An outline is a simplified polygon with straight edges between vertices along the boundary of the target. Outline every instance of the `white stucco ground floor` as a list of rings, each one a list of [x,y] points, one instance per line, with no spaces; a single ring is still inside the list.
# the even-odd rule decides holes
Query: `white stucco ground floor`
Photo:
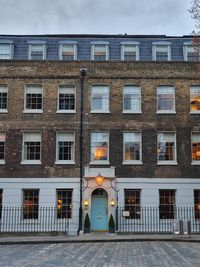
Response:
[[[199,224],[200,218],[197,211],[200,210],[200,179],[180,179],[138,178],[114,177],[111,172],[108,178],[105,170],[100,173],[104,180],[99,182],[95,179],[97,174],[86,170],[87,176],[83,178],[82,196],[83,220],[83,229],[84,227],[84,218],[88,213],[91,225],[91,230],[96,231],[107,231],[111,213],[118,228],[120,228],[122,223],[125,230],[129,231],[128,225],[132,224],[136,228],[131,228],[131,232],[137,229],[141,230],[145,220],[154,224],[161,221],[169,222],[171,220],[176,219],[176,208],[182,208],[189,209],[189,219],[196,220]],[[59,226],[55,226],[56,222],[65,222],[66,229],[69,234],[77,234],[79,227],[80,187],[80,178],[69,178],[0,178],[1,202],[1,211],[0,215],[1,231],[15,231],[15,224],[22,225],[20,229],[28,230],[59,230]],[[33,225],[36,221],[37,225],[29,229],[28,226]],[[116,209],[119,211],[116,218]],[[42,223],[42,228],[38,225]],[[44,225],[48,223],[48,228]],[[62,225],[61,230],[65,229]]]

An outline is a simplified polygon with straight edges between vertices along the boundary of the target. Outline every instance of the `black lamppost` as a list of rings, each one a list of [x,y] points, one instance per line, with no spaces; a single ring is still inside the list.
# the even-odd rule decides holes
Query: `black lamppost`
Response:
[[[80,138],[79,142],[80,146],[80,183],[80,198],[79,215],[79,224],[78,235],[83,229],[83,221],[82,223],[83,211],[82,202],[83,198],[82,193],[83,195],[83,97],[84,81],[87,70],[86,68],[81,68],[80,71],[81,76],[80,85],[80,123]]]

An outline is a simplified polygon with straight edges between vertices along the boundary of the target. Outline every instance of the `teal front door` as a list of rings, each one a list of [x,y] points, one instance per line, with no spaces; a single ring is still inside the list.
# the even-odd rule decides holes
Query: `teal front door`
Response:
[[[93,196],[92,198],[92,202],[91,219],[91,230],[94,231],[106,231],[108,230],[108,226],[107,207],[107,198],[105,197]]]

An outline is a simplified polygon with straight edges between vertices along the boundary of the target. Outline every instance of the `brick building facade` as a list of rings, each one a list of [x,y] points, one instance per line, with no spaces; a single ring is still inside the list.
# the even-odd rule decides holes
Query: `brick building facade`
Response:
[[[38,207],[56,207],[59,220],[65,217],[70,218],[70,232],[75,234],[80,226],[79,218],[80,198],[80,116],[81,92],[83,88],[83,162],[83,183],[81,201],[83,209],[83,217],[88,213],[92,223],[92,230],[107,230],[107,224],[110,214],[114,215],[117,207],[121,207],[128,212],[127,219],[140,219],[140,206],[160,207],[160,219],[174,219],[174,206],[186,206],[195,208],[195,219],[200,219],[200,181],[200,78],[190,37],[142,36],[74,36],[0,36],[0,140],[0,176],[1,206],[6,207],[23,207],[23,220],[38,219]],[[80,69],[86,68],[86,74],[82,88]],[[103,180],[98,182],[96,179],[99,175]]]

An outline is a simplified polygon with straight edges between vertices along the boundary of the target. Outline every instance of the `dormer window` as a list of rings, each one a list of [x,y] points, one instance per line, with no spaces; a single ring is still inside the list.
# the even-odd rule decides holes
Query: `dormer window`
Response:
[[[92,42],[91,45],[92,43],[91,50],[91,58],[92,60],[101,61],[108,60],[109,58],[109,42]]]
[[[77,43],[72,41],[63,41],[59,42],[59,59],[62,60],[76,60],[77,58]]]
[[[13,57],[13,41],[5,40],[0,40],[0,59],[12,59]]]
[[[29,56],[28,54],[29,60],[45,60],[46,58],[46,43],[41,41],[40,42],[38,41],[31,41],[33,42],[29,42]]]
[[[171,59],[171,43],[167,42],[154,42],[152,48],[152,59],[155,61],[170,61]]]
[[[186,61],[195,61],[199,60],[199,52],[200,52],[198,47],[192,44],[192,42],[185,42],[183,48],[183,53],[185,62]]]
[[[121,60],[130,61],[134,61],[139,60],[139,43],[137,42],[121,42]]]

